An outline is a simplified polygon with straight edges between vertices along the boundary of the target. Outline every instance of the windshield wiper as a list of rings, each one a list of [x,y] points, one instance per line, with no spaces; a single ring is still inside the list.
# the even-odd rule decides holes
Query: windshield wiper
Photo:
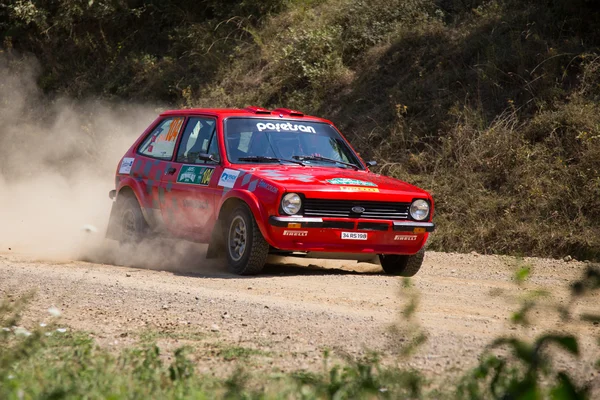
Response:
[[[276,161],[281,163],[284,162],[288,162],[298,164],[304,166],[305,166],[305,164],[298,160],[292,160],[266,156],[249,156],[247,157],[241,157],[237,159],[240,161],[248,161],[265,162]]]
[[[302,161],[307,160],[324,161],[333,163],[337,163],[351,167],[359,171],[360,167],[354,164],[341,161],[330,158],[319,156],[311,156],[305,155],[307,156],[293,156],[294,159]]]

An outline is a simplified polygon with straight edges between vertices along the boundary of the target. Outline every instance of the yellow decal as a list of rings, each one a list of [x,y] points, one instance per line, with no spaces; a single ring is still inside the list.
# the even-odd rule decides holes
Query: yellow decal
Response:
[[[378,188],[369,187],[355,186],[340,186],[341,191],[352,192],[359,192],[357,191],[364,192],[379,192]]]
[[[210,168],[211,169],[206,169],[202,175],[200,182],[200,184],[204,185],[208,185],[210,182],[214,169]]]

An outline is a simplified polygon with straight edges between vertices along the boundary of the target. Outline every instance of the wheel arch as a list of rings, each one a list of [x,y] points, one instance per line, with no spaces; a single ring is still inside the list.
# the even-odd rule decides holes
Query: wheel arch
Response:
[[[131,196],[135,197],[140,205],[141,207],[143,204],[143,199],[137,194],[142,192],[142,188],[140,183],[132,179],[123,179],[117,189],[117,195],[116,200],[118,200],[119,196]]]
[[[257,216],[257,210],[253,209],[252,204],[241,198],[232,196],[223,202],[222,206],[219,213],[220,228],[224,253],[231,271],[237,274],[244,275],[254,275],[260,273],[266,262],[269,252],[270,245],[265,238],[259,227],[260,214]],[[245,232],[242,237],[245,245],[241,251],[238,247],[239,242],[231,242],[231,230],[237,218],[243,219],[246,226]],[[235,258],[231,250],[232,249],[240,256]],[[240,230],[236,235],[242,234]],[[234,221],[230,225],[229,221]]]
[[[139,200],[136,195],[134,190],[129,186],[123,186],[118,192],[118,196],[129,197],[134,197],[139,203]]]
[[[227,215],[239,204],[245,204],[250,210],[262,235],[269,244],[273,245],[267,225],[268,216],[265,208],[261,203],[256,196],[249,192],[240,190],[232,190],[221,200],[221,204],[219,208],[219,214],[217,223],[222,223]]]
[[[222,204],[219,211],[218,220],[224,221],[226,215],[227,215],[235,209],[238,205],[243,204],[248,205],[246,202],[237,197],[228,197]]]
[[[256,197],[244,191],[234,190],[227,193],[220,201],[219,210],[215,225],[211,237],[206,257],[209,258],[216,258],[223,254],[224,250],[224,243],[223,238],[226,218],[238,205],[243,204],[249,208],[264,239],[271,245],[273,245],[268,231],[265,225],[266,212]]]
[[[122,184],[118,189],[117,194],[112,204],[106,235],[107,238],[116,240],[120,240],[122,237],[119,226],[120,222],[120,213],[124,204],[127,199],[134,199],[138,204],[144,220],[149,227],[147,214],[146,216],[146,211],[136,193],[134,188],[126,184]]]
[[[140,183],[134,180],[129,179],[121,183],[121,184],[117,191],[117,196],[115,199],[115,203],[118,202],[120,197],[131,197],[135,199],[138,203],[141,209],[143,217],[148,225],[152,227],[155,224],[151,224],[152,219],[150,217],[144,204],[144,199],[138,193],[143,193],[141,190]]]

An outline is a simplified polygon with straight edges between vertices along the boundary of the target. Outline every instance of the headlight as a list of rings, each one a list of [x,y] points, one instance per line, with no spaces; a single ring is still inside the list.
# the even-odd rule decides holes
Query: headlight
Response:
[[[287,193],[282,199],[281,205],[284,212],[289,215],[295,215],[301,210],[302,202],[301,198],[298,194],[294,193]]]
[[[412,218],[418,221],[422,221],[426,219],[429,215],[429,204],[427,201],[420,199],[413,201],[410,207],[410,214]]]

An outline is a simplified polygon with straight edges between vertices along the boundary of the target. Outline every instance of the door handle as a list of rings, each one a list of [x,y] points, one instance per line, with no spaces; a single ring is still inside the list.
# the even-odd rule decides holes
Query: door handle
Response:
[[[177,169],[175,167],[171,167],[167,169],[166,174],[171,175],[173,175],[176,171]]]

